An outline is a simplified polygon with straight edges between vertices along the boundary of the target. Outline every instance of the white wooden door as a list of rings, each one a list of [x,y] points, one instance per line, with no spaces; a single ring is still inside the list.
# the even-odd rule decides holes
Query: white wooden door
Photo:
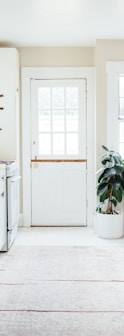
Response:
[[[31,80],[31,157],[32,179],[31,183],[32,187],[32,226],[58,226],[62,225],[85,226],[86,222],[86,142],[86,83],[85,79],[75,80]]]

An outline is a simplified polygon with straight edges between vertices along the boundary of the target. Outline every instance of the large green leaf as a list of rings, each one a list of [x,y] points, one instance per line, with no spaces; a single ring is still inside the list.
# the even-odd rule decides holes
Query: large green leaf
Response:
[[[105,192],[103,192],[100,196],[100,202],[104,202],[107,198],[108,200],[109,194],[109,190],[107,190],[109,189],[105,190]]]
[[[107,169],[104,174],[104,178],[106,178],[114,176],[116,173],[116,172],[115,168],[109,168],[111,169]]]
[[[122,163],[122,159],[120,154],[114,151],[110,151],[110,155],[114,158],[115,162],[115,163],[120,164]]]
[[[111,201],[114,205],[116,207],[117,204],[117,200],[113,198]]]
[[[111,184],[113,185],[113,189],[114,187],[117,191],[120,187],[120,189],[123,189],[122,181],[120,177],[121,176],[116,175],[114,176],[116,177],[111,179]]]
[[[104,182],[102,183],[100,183],[97,187],[97,196],[99,196],[105,192],[107,189],[108,191],[108,184]]]
[[[98,182],[103,181],[104,181],[104,179],[110,178],[116,174],[116,170],[114,168],[108,169],[109,168],[105,169],[101,175],[99,176],[98,181]]]
[[[98,183],[100,183],[102,179],[103,181],[104,177],[104,176],[106,172],[108,169],[104,169],[106,170],[102,171],[101,175],[99,175],[98,179]]]
[[[107,161],[106,164],[106,168],[111,168],[115,166],[115,161],[113,160],[109,161]]]
[[[121,179],[121,187],[124,192],[124,179]]]
[[[117,180],[112,179],[114,180],[112,181],[111,182],[113,186],[113,189],[114,187],[117,191],[120,187],[121,189],[121,181]]]
[[[124,171],[124,167],[121,163],[120,165],[118,164],[114,166],[115,171],[116,169],[116,174],[121,176]]]
[[[113,189],[113,193],[112,194],[119,203],[122,201],[122,191],[119,187],[119,189],[115,190],[117,189]]]
[[[100,162],[105,166],[107,167],[105,168],[110,168],[114,167],[115,163],[115,161],[112,157],[108,156],[104,156],[102,161]]]

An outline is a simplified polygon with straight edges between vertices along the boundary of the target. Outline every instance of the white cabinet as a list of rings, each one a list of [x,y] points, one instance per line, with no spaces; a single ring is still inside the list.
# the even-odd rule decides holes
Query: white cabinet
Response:
[[[0,251],[5,249],[6,245],[7,234],[6,219],[6,177],[5,168],[2,168],[2,165],[0,165]]]
[[[11,160],[15,159],[19,162],[19,58],[18,51],[14,48],[0,48],[0,130],[0,145],[0,160]]]

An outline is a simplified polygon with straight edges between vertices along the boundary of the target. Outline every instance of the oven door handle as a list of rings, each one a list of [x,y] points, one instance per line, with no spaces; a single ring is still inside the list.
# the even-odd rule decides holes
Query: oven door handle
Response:
[[[13,177],[12,181],[10,178],[10,183],[14,183],[22,178],[20,177],[22,176],[16,176],[18,177]]]

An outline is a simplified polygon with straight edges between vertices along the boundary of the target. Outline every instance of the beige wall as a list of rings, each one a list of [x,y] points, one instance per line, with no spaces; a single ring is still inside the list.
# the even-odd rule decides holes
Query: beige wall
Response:
[[[34,66],[38,67],[43,66],[49,67],[47,66],[54,67],[67,67],[65,66],[72,67],[81,67],[79,66],[89,67],[94,66],[94,50],[96,50],[92,47],[33,47],[23,47],[18,49],[20,57],[20,66],[23,67],[29,67]]]
[[[102,144],[107,145],[107,84],[106,65],[106,61],[124,61],[124,40],[97,40],[96,43],[95,63],[96,69],[96,143],[97,163],[99,162],[99,156],[102,150],[101,149]]]

